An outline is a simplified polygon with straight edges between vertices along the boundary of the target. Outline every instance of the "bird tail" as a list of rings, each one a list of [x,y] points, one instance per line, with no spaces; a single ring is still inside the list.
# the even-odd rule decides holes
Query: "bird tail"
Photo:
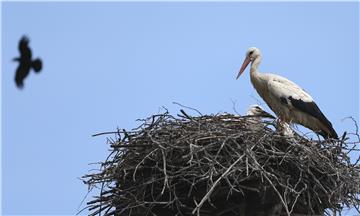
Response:
[[[32,65],[31,65],[35,72],[38,73],[39,73],[42,68],[42,63],[40,59],[39,58],[35,59],[32,63]]]
[[[322,130],[318,133],[326,139],[330,138],[334,139],[338,139],[338,136],[335,130],[332,127],[327,129],[329,129],[329,131],[327,131]]]
[[[329,137],[334,139],[338,139],[338,136],[335,130],[334,130],[331,126],[330,131]]]

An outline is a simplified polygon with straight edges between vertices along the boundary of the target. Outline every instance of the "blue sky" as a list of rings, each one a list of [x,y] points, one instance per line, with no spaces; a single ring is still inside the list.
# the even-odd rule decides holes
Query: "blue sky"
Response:
[[[118,2],[106,3],[2,2],[2,82],[2,214],[75,214],[88,189],[78,178],[97,166],[90,163],[104,160],[109,152],[105,137],[91,137],[95,132],[114,131],[117,127],[131,129],[139,124],[134,120],[158,113],[164,105],[175,115],[180,108],[173,101],[193,107],[204,113],[233,112],[234,106],[238,113],[244,113],[249,105],[262,101],[251,85],[248,70],[239,80],[235,79],[248,47],[257,46],[262,50],[263,60],[260,71],[276,73],[291,79],[309,92],[340,135],[345,131],[355,131],[354,127],[350,120],[341,121],[344,117],[352,116],[359,120],[359,3],[289,3],[285,2],[269,3],[260,2],[204,3],[185,2],[179,3],[134,3]],[[31,73],[25,83],[25,88],[21,91],[16,88],[13,80],[16,64],[10,60],[18,55],[17,44],[23,34],[29,35],[34,57],[40,56],[45,64],[41,74]],[[263,108],[269,109],[264,103]]]

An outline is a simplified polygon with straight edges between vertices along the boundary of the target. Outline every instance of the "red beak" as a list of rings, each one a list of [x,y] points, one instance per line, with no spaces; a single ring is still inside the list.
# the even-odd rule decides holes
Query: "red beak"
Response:
[[[244,71],[248,65],[251,61],[252,60],[248,57],[246,57],[244,61],[238,74],[236,78],[237,80]]]

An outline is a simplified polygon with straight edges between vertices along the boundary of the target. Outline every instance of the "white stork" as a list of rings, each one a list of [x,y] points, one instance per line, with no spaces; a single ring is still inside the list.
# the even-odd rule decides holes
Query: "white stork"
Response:
[[[255,47],[250,47],[247,52],[245,59],[239,72],[236,79],[238,79],[244,71],[249,63],[251,62],[250,74],[251,82],[258,93],[279,118],[279,122],[280,124],[284,122],[291,124],[292,123],[298,123],[312,130],[325,138],[338,138],[336,131],[333,128],[331,123],[324,115],[314,101],[312,97],[295,83],[285,78],[278,75],[266,73],[260,73],[258,67],[261,61],[262,57],[260,50]]]

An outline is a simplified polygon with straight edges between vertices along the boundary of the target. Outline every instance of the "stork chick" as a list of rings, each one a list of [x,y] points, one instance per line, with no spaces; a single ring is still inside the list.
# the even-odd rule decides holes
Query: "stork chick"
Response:
[[[249,117],[247,120],[248,125],[247,123],[249,129],[254,130],[258,130],[262,129],[266,126],[262,120],[264,118],[276,119],[275,118],[275,117],[262,109],[263,108],[258,105],[251,105],[248,109],[246,113],[246,116]]]
[[[255,119],[259,121],[260,123],[261,121],[261,117],[265,117],[273,119],[275,119],[275,117],[262,109],[262,107],[258,105],[251,105],[248,109],[247,113],[245,114],[248,116],[254,116],[253,120],[254,119]]]
[[[267,112],[263,110],[263,109],[261,106],[257,105],[251,105],[248,110],[246,114],[248,116],[253,116],[255,117],[251,117],[250,120],[251,122],[257,125],[262,125],[261,128],[262,128],[266,125],[263,125],[262,119],[265,118],[275,119],[275,117]],[[293,129],[292,129],[290,125],[285,122],[283,122],[277,121],[276,128],[277,131],[282,135],[289,137],[293,137],[294,135]],[[259,127],[256,128],[259,129]]]

